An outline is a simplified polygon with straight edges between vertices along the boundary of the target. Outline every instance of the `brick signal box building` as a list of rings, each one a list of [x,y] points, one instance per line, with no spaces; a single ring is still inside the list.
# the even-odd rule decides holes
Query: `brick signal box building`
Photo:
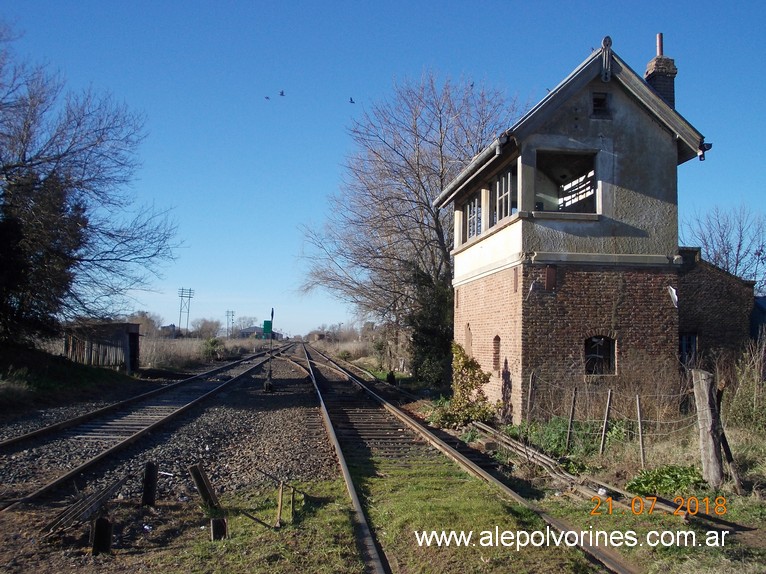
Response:
[[[698,340],[712,348],[718,342],[713,334],[697,332],[710,327],[687,307],[711,303],[723,310],[721,320],[730,323],[724,346],[737,346],[747,339],[753,286],[701,262],[693,250],[680,250],[678,240],[677,166],[694,158],[702,159],[710,147],[699,132],[675,110],[675,62],[662,54],[662,39],[659,35],[657,55],[649,64],[643,79],[612,51],[610,37],[550,93],[473,160],[433,203],[438,207],[454,204],[454,338],[493,375],[486,394],[492,399],[501,399],[514,422],[521,421],[528,378],[533,371],[544,380],[567,384],[589,381],[618,385],[638,373],[666,373],[678,368],[680,342],[688,355],[698,350]],[[714,301],[721,288],[699,289],[708,278],[726,284],[733,297]],[[697,317],[697,323],[686,328],[682,317]]]

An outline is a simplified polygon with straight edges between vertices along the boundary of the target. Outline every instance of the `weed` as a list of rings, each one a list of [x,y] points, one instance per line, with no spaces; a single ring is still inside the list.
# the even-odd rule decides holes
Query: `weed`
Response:
[[[657,494],[667,496],[672,496],[680,493],[687,494],[695,489],[705,488],[706,484],[697,468],[692,466],[667,465],[653,469],[640,471],[638,475],[626,484],[626,488],[631,492],[641,495]]]
[[[219,357],[223,348],[221,341],[216,338],[213,337],[206,339],[202,342],[203,356],[207,361],[211,361]]]
[[[523,440],[527,441],[548,454],[555,457],[561,457],[567,454],[578,456],[588,456],[598,450],[598,427],[593,423],[574,421],[573,423],[569,449],[566,448],[568,427],[568,419],[561,417],[552,417],[548,422],[533,421],[529,423],[525,422],[519,425],[510,425],[505,427],[505,431],[509,436],[518,440]]]
[[[766,431],[766,380],[764,380],[766,336],[764,340],[757,344],[753,343],[742,355],[734,366],[736,384],[725,394],[723,404],[724,416],[728,425],[762,432]]]
[[[475,428],[471,427],[463,433],[460,437],[461,440],[467,443],[473,442],[477,440],[480,436],[479,432]]]

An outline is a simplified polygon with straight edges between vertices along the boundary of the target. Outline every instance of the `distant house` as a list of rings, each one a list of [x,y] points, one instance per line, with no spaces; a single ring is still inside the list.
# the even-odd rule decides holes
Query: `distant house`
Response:
[[[751,338],[756,339],[763,336],[763,331],[766,326],[766,296],[758,296],[755,298],[753,310],[751,317]]]
[[[263,327],[257,326],[252,326],[247,328],[239,330],[238,337],[241,338],[253,338],[264,339],[264,331]],[[273,330],[272,335],[274,340],[281,340],[284,338],[284,334],[274,331]]]
[[[522,420],[530,375],[561,384],[625,383],[641,374],[677,373],[681,345],[698,353],[722,345],[732,349],[747,339],[754,286],[715,269],[692,250],[678,250],[677,167],[694,158],[703,159],[710,148],[701,133],[675,110],[675,63],[663,54],[659,36],[657,56],[649,62],[643,79],[614,52],[608,36],[578,67],[515,124],[479,153],[434,202],[435,207],[454,206],[454,337],[493,377],[485,390],[491,399],[502,400],[514,423]]]
[[[257,326],[252,326],[247,328],[241,329],[238,334],[238,338],[248,338],[252,337],[259,338],[263,338],[263,327]]]
[[[164,337],[168,337],[173,338],[176,336],[177,330],[174,324],[162,326],[160,328],[160,335]]]

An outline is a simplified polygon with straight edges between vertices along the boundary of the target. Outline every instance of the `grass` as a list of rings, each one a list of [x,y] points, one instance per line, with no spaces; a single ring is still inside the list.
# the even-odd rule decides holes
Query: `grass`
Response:
[[[276,515],[276,488],[263,487],[220,498],[228,517],[228,539],[210,542],[204,510],[198,510],[196,521],[202,525],[198,528],[187,529],[193,539],[167,547],[160,545],[141,556],[141,566],[151,571],[173,574],[205,573],[238,574],[262,573],[277,574],[360,574],[365,569],[358,555],[353,536],[350,505],[342,480],[296,484],[299,490],[293,515],[285,508],[282,528],[272,528]]]
[[[141,356],[140,360],[142,368],[165,369],[185,369],[194,368],[210,363],[208,353],[211,343],[207,340],[192,338],[180,338],[176,339],[159,337],[141,339]],[[268,341],[253,339],[217,339],[217,347],[225,357],[234,357],[260,350],[268,346]]]
[[[564,572],[589,572],[590,566],[579,552],[554,548],[530,546],[519,551],[501,544],[481,545],[482,538],[488,543],[488,533],[518,530],[545,530],[545,525],[537,516],[522,507],[500,499],[493,489],[450,464],[434,463],[433,459],[424,459],[406,466],[393,462],[379,461],[367,468],[352,468],[352,473],[359,482],[369,518],[387,555],[394,558],[392,572],[427,573]],[[428,547],[418,545],[415,532],[473,531],[472,544],[468,546]]]
[[[638,440],[627,435],[608,443],[603,457],[591,448],[580,448],[561,459],[571,470],[575,468],[614,484],[644,490],[666,495],[671,501],[674,496],[708,498],[711,502],[721,495],[726,498],[726,513],[721,518],[758,530],[741,532],[727,539],[724,547],[685,548],[676,546],[665,548],[641,547],[622,549],[628,558],[644,566],[648,572],[676,573],[695,572],[766,572],[766,541],[761,539],[766,523],[766,434],[742,429],[726,429],[748,495],[735,495],[732,483],[725,483],[721,491],[715,493],[699,481],[700,466],[697,428],[693,427],[652,439],[647,446],[647,470],[642,472]],[[611,515],[603,511],[597,516],[591,516],[595,502],[550,492],[539,502],[546,510],[581,527],[614,531],[634,530],[642,541],[650,530],[685,530],[691,527],[677,517],[660,514],[634,516],[631,510],[615,506]],[[559,455],[561,427],[558,420],[548,428],[541,425],[529,435]],[[694,527],[698,532],[698,540],[704,540],[706,528]]]

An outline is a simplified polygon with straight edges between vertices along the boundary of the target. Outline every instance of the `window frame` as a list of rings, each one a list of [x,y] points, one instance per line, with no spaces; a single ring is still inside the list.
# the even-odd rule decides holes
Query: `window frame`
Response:
[[[604,91],[593,91],[591,94],[591,118],[596,119],[611,119],[612,116],[611,111],[611,93]]]
[[[517,174],[515,168],[511,167],[503,171],[495,177],[492,186],[490,213],[491,217],[490,226],[493,226],[518,212],[518,193]]]
[[[536,148],[536,171],[542,178],[535,184],[534,199],[535,211],[542,211],[552,213],[570,213],[596,215],[600,214],[598,164],[599,150],[548,149]]]
[[[608,376],[617,374],[616,355],[616,340],[608,336],[602,335],[596,335],[585,338],[583,344],[583,364],[586,376]],[[602,346],[607,352],[602,351],[601,354],[594,354],[594,347]]]
[[[482,209],[481,200],[481,193],[478,192],[471,195],[467,200],[463,206],[464,216],[464,240],[468,241],[481,235],[482,229],[481,213]]]

